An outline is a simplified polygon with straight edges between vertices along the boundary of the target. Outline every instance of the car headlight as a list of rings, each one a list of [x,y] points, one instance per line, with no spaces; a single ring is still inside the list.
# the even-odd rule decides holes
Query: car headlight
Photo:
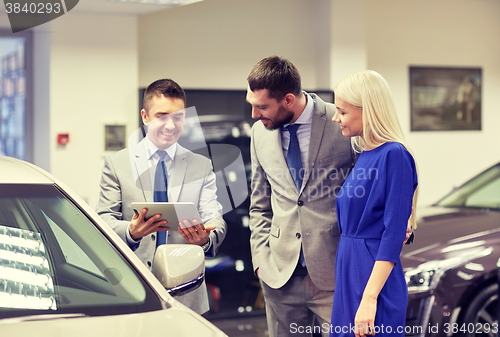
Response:
[[[464,251],[459,253],[455,252],[445,259],[441,260],[434,260],[423,263],[416,267],[405,269],[405,277],[409,292],[423,292],[435,289],[439,283],[440,279],[446,271],[455,268],[478,258],[492,254],[493,248],[477,247],[475,249]]]
[[[437,273],[440,275],[436,275],[436,271],[440,272],[441,270],[437,268],[431,268],[425,269],[425,266],[421,265],[416,268],[410,268],[405,272],[406,284],[408,287],[408,291],[426,291],[430,289],[434,289],[439,281],[441,277],[442,273]]]

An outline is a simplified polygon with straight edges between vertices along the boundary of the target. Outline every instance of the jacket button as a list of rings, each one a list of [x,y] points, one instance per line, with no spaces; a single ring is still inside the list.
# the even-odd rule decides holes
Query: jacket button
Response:
[[[147,264],[150,268],[152,264],[151,261],[148,261]]]
[[[297,204],[299,205],[297,206],[303,206],[304,202],[301,200],[299,200]]]
[[[299,238],[301,238],[301,234],[300,233],[296,233],[296,237]]]
[[[155,239],[155,235],[153,234],[151,235],[153,242]]]

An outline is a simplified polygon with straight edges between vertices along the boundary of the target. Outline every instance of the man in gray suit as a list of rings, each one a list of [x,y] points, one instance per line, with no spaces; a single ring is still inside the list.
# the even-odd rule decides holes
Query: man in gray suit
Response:
[[[192,153],[177,143],[182,134],[185,115],[186,96],[181,87],[174,81],[166,79],[153,82],[145,91],[143,104],[144,108],[141,112],[142,119],[148,130],[147,136],[135,145],[108,156],[105,160],[100,187],[100,197],[96,208],[97,212],[134,251],[147,266],[151,268],[160,232],[167,232],[166,242],[177,244],[185,243],[198,245],[203,248],[207,257],[213,257],[224,239],[226,231],[226,224],[222,218],[222,206],[217,202],[215,177],[210,160],[200,155]],[[166,221],[159,221],[159,215],[155,215],[146,221],[145,217],[147,210],[143,209],[139,214],[135,214],[131,206],[131,202],[154,202],[155,169],[163,161],[166,169],[168,202],[193,202],[198,208],[203,224],[186,219],[179,224],[168,224],[169,228],[165,228]],[[201,287],[190,293],[175,298],[200,314],[209,310],[206,287],[204,283]]]
[[[317,95],[303,92],[299,73],[293,64],[287,60],[274,56],[262,60],[254,67],[248,78],[247,100],[252,106],[252,117],[260,120],[255,123],[252,130],[251,154],[252,160],[252,190],[250,212],[251,246],[253,265],[256,274],[260,279],[266,304],[266,313],[270,336],[311,335],[314,317],[319,321],[322,334],[328,336],[335,283],[335,257],[339,236],[335,210],[335,199],[340,188],[355,163],[355,156],[348,137],[343,137],[338,124],[331,122],[336,107],[320,99]],[[300,146],[301,169],[291,168],[287,164],[287,156],[292,150],[293,136]],[[289,124],[298,124],[296,131],[289,131]]]

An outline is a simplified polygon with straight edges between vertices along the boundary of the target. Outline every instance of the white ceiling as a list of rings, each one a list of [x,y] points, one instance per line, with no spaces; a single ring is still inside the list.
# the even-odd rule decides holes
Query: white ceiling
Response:
[[[121,2],[109,0],[79,0],[78,4],[72,9],[72,12],[89,13],[115,14],[126,15],[139,15],[167,9],[178,6],[176,5],[172,5],[142,4],[126,2]]]

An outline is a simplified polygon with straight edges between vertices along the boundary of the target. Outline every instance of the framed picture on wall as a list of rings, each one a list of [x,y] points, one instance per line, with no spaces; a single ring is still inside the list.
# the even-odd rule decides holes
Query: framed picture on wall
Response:
[[[411,126],[412,131],[471,130],[481,130],[481,106],[482,72],[481,68],[422,67],[410,66],[410,74]]]
[[[105,151],[117,151],[125,148],[125,141],[126,143],[125,137],[126,139],[125,125],[105,125]]]

